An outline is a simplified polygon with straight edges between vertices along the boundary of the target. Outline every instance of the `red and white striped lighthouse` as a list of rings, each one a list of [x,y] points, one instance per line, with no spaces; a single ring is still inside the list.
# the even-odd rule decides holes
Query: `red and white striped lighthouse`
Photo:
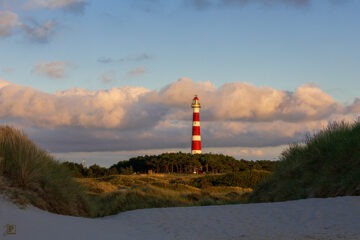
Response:
[[[196,94],[192,101],[193,115],[192,134],[192,142],[191,153],[194,154],[201,154],[201,144],[200,125],[200,109],[201,107],[199,101],[199,99]]]

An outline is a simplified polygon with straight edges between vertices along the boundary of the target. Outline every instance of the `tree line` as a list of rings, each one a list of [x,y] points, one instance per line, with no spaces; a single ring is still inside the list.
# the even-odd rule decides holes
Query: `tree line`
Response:
[[[120,161],[108,168],[102,167],[95,164],[88,167],[81,164],[70,162],[64,162],[63,164],[73,171],[75,177],[100,177],[109,175],[120,174],[149,173],[172,173],[170,174],[210,173],[214,174],[219,173],[230,173],[239,172],[247,170],[263,170],[272,172],[275,169],[277,162],[266,160],[251,161],[242,159],[241,160],[237,160],[233,157],[221,154],[214,154],[210,153],[204,154],[194,154],[178,152],[179,153],[163,153],[159,155],[147,155],[134,157],[124,161]]]

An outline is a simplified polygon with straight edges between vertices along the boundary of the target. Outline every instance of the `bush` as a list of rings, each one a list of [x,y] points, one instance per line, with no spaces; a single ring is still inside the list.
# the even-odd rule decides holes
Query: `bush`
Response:
[[[11,127],[0,127],[0,175],[4,176],[12,187],[17,188],[17,194],[19,194],[18,189],[21,189],[20,193],[32,204],[40,208],[60,214],[77,215],[89,215],[88,210],[87,201],[80,185],[73,180],[69,170],[57,162],[47,153],[39,148],[33,143],[20,131]]]
[[[245,170],[247,171],[240,172],[230,173],[218,175],[207,175],[197,178],[193,179],[192,184],[193,186],[201,188],[212,186],[235,186],[245,188],[254,188],[258,184],[263,181],[266,177],[270,175],[270,172],[257,170]]]

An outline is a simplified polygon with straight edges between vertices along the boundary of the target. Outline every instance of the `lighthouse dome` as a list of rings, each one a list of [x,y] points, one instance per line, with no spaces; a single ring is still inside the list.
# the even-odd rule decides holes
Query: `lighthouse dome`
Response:
[[[200,108],[201,107],[200,104],[199,99],[196,94],[195,97],[193,99],[192,104],[192,108]]]

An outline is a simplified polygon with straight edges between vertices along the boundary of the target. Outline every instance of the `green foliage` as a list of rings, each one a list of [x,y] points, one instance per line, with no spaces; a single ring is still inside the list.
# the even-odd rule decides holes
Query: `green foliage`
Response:
[[[17,189],[9,194],[22,195],[22,198],[26,199],[32,204],[39,207],[56,213],[74,215],[87,215],[88,211],[88,207],[82,189],[79,184],[73,181],[71,174],[68,169],[64,167],[53,159],[48,153],[38,148],[21,132],[11,127],[0,127],[0,174],[5,178],[8,183],[8,189]]]
[[[255,161],[237,160],[232,157],[221,154],[198,154],[194,155],[187,153],[177,152],[179,153],[165,153],[158,155],[148,155],[135,157],[125,161],[121,161],[113,165],[108,169],[93,165],[88,168],[76,163],[65,162],[64,165],[71,169],[75,177],[99,177],[117,174],[123,174],[127,175],[136,173],[139,174],[151,172],[160,174],[164,173],[179,174],[191,174],[195,172],[216,174],[221,173],[231,173],[254,169],[255,170],[273,171],[275,169],[277,162],[266,160]]]
[[[71,171],[73,176],[76,177],[80,177],[87,176],[88,174],[88,169],[86,168],[81,164],[76,163],[72,162],[63,162],[62,165],[67,168]]]
[[[360,195],[360,123],[356,123],[334,122],[324,129],[312,136],[307,136],[306,140],[304,144],[293,144],[286,150],[282,154],[281,160],[272,176],[255,188],[255,190],[249,200],[254,202],[273,201],[281,201],[312,197],[331,197],[347,195]]]
[[[106,176],[112,174],[118,174],[118,172],[114,169],[108,169],[100,166],[96,164],[94,164],[89,167],[85,167],[81,164],[66,161],[62,163],[62,165],[69,169],[72,173],[74,177],[101,177]]]
[[[263,181],[266,177],[270,175],[270,172],[265,171],[251,170],[247,170],[240,172],[223,174],[219,175],[208,175],[201,177],[193,179],[192,184],[194,186],[202,188],[202,187],[215,186],[235,186],[245,188],[254,188],[258,184]]]

